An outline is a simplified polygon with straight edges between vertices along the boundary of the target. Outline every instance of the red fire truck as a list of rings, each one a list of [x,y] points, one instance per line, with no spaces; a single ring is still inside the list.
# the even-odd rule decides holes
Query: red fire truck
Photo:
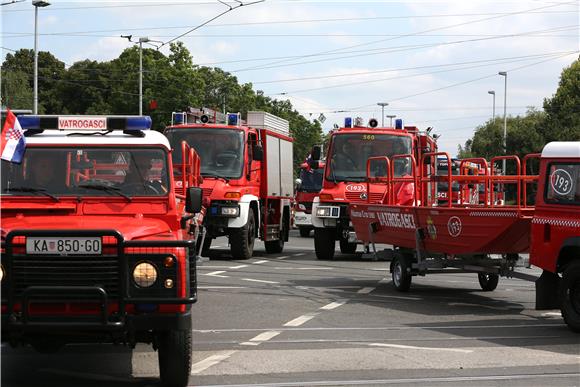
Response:
[[[208,249],[213,238],[228,235],[233,259],[249,259],[253,254],[255,238],[263,239],[267,253],[281,253],[289,233],[293,192],[293,146],[288,121],[264,112],[248,112],[246,121],[242,122],[240,113],[222,114],[209,109],[191,109],[187,112],[173,114],[172,125],[166,128],[165,133],[174,149],[174,162],[181,160],[181,145],[184,141],[197,151],[201,158],[201,168],[204,205],[207,209],[204,224],[207,230],[203,250]]]
[[[294,224],[299,230],[301,237],[308,237],[313,227],[311,217],[313,199],[317,197],[322,187],[324,168],[324,163],[319,163],[318,168],[312,168],[308,162],[301,164],[299,177],[296,181],[296,190],[294,201]]]
[[[29,344],[40,351],[51,352],[68,343],[105,342],[133,346],[138,342],[151,343],[158,352],[161,382],[166,386],[187,386],[191,366],[192,305],[197,300],[195,243],[202,191],[192,185],[198,174],[196,154],[190,150],[185,156],[188,167],[182,170],[183,195],[176,195],[169,141],[162,134],[150,130],[151,118],[143,116],[120,117],[88,116],[22,116],[18,119],[24,131],[27,147],[21,164],[1,160],[1,234],[2,340],[14,345]]]
[[[404,126],[402,119],[397,119],[394,127],[379,128],[376,119],[371,119],[368,126],[364,125],[362,119],[345,118],[345,126],[329,133],[331,138],[327,153],[323,184],[319,196],[314,199],[311,219],[315,232],[315,251],[318,259],[333,259],[335,251],[335,241],[339,240],[341,253],[352,254],[356,252],[358,240],[351,223],[349,214],[347,210],[350,203],[366,202],[368,198],[375,200],[385,194],[382,188],[373,187],[369,192],[365,183],[367,158],[377,156],[411,155],[415,158],[420,158],[423,153],[437,151],[436,140],[426,132],[420,132],[415,126]],[[408,157],[397,158],[396,167],[397,173],[402,174],[410,173],[410,163]],[[315,148],[313,155],[313,167],[320,158],[320,148]]]
[[[547,309],[560,308],[565,321],[572,330],[580,333],[580,142],[554,142],[546,145],[542,152],[535,211],[531,226],[530,263],[542,269],[543,273],[536,283],[537,290],[536,309]]]

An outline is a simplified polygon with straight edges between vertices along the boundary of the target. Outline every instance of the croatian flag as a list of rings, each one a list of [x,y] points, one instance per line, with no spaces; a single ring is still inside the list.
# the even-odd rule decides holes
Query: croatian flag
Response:
[[[8,108],[7,116],[1,135],[1,147],[0,149],[1,159],[16,163],[21,163],[25,151],[26,143],[23,131],[15,115]]]

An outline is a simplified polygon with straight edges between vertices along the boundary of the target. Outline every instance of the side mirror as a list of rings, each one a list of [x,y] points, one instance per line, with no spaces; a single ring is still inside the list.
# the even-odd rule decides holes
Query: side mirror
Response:
[[[314,145],[311,152],[311,159],[314,161],[319,161],[321,158],[321,146],[319,145]]]
[[[263,150],[262,146],[258,145],[254,145],[252,150],[253,152],[253,160],[256,161],[262,161],[263,159]]]
[[[201,187],[189,187],[186,192],[186,199],[185,208],[188,213],[196,214],[200,212],[202,208],[202,199],[203,193]]]

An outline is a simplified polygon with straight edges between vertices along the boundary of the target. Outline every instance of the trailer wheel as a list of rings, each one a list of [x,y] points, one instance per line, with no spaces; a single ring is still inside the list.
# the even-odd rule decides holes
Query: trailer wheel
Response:
[[[332,228],[314,228],[315,250],[317,259],[322,260],[331,260],[334,258],[335,248],[335,237],[336,231]]]
[[[407,292],[410,288],[412,280],[411,267],[411,261],[400,253],[396,253],[394,257],[391,265],[392,279],[393,284],[396,290],[400,292]]]
[[[192,348],[192,332],[189,330],[172,330],[158,333],[157,337],[158,347],[158,357],[161,382],[163,386],[180,387],[187,386],[191,370]]]
[[[564,321],[573,332],[580,332],[580,262],[576,262],[569,265],[564,271],[561,284],[561,311]]]
[[[499,281],[499,275],[495,274],[487,273],[478,273],[478,278],[480,286],[483,291],[492,291],[496,289]]]
[[[299,230],[300,236],[306,238],[310,236],[310,228],[306,227],[299,227]]]
[[[246,225],[240,228],[230,229],[230,235],[231,253],[234,259],[241,260],[246,260],[252,257],[253,253],[255,238],[255,223],[254,214],[251,209],[248,214],[248,219]]]
[[[212,241],[212,238],[208,236],[206,236],[202,247],[201,253],[203,256],[207,256],[209,253]]]
[[[349,243],[348,240],[341,238],[339,242],[340,246],[340,249],[341,253],[346,254],[354,254],[356,251],[357,247],[357,243]]]

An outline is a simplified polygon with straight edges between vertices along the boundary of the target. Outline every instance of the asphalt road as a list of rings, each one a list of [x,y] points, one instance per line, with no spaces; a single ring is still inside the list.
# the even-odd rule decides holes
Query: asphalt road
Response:
[[[475,274],[435,274],[414,279],[410,293],[397,293],[391,285],[387,262],[361,261],[337,254],[337,261],[317,261],[314,255],[312,238],[301,238],[294,232],[282,255],[266,255],[262,244],[258,242],[254,258],[247,261],[232,261],[227,258],[227,240],[221,237],[212,244],[211,260],[202,263],[199,269],[199,302],[195,305],[193,366],[190,381],[191,386],[232,385],[302,386],[356,385],[503,386],[580,386],[580,335],[570,332],[563,323],[559,311],[534,311],[534,283],[502,278],[495,292],[481,292]],[[157,354],[144,345],[132,351],[122,347],[81,345],[68,347],[54,355],[43,355],[26,348],[2,347],[1,386],[157,386]],[[539,271],[527,268],[531,274]]]

